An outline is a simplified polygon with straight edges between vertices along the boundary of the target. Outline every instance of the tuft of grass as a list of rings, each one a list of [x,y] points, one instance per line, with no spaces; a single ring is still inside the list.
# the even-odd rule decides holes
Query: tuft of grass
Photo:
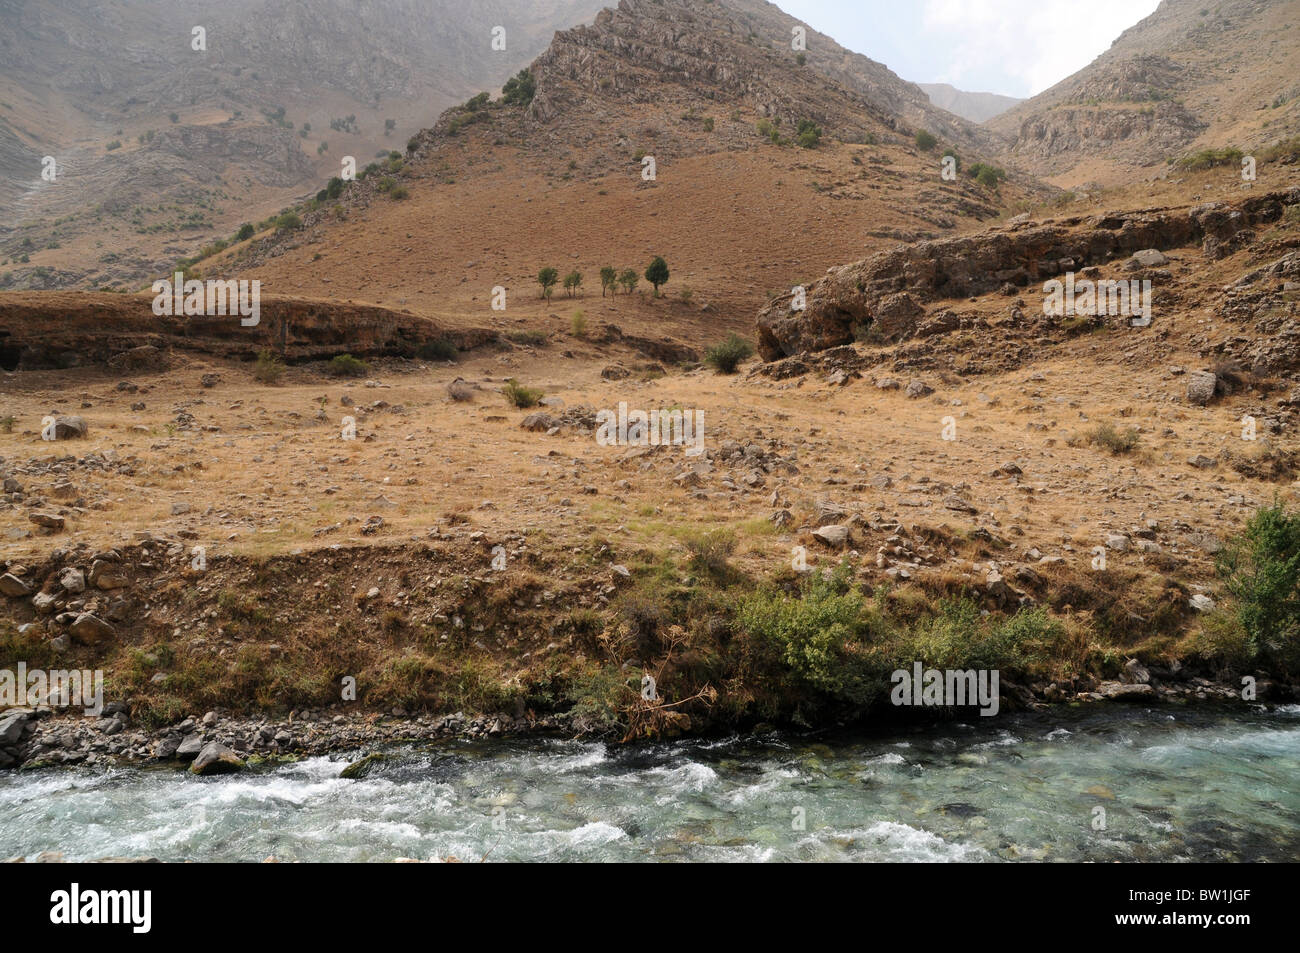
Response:
[[[502,389],[502,393],[510,404],[517,408],[523,409],[537,406],[544,393],[541,389],[531,388],[520,384],[513,378],[508,380]]]
[[[1121,430],[1109,421],[1099,423],[1085,433],[1084,440],[1089,444],[1103,448],[1115,455],[1123,455],[1131,452],[1139,446],[1141,441],[1140,435],[1136,428],[1129,427]]]
[[[416,352],[416,356],[423,360],[430,360],[453,361],[457,359],[459,351],[455,343],[448,338],[440,338],[436,340],[426,342],[420,345]]]

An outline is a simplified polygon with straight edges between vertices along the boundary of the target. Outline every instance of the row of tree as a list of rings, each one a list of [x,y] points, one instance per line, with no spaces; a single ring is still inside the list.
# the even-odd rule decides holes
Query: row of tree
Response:
[[[621,272],[611,266],[604,266],[600,271],[603,298],[607,292],[617,293],[617,287],[622,286],[625,293],[632,294],[641,278],[634,269],[625,269]],[[656,257],[645,270],[644,276],[654,287],[656,297],[660,287],[668,281],[670,274],[668,266],[662,257]],[[541,295],[549,301],[556,285],[561,284],[560,273],[555,267],[545,267],[538,273],[537,281],[541,288]],[[562,286],[571,298],[577,294],[583,283],[583,275],[575,269],[563,278]]]

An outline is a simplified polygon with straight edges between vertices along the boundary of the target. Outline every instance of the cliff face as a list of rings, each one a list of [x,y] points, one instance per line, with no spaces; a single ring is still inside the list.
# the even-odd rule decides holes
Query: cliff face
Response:
[[[239,317],[158,317],[152,311],[153,295],[59,292],[34,295],[0,293],[0,367],[8,371],[105,365],[111,368],[129,368],[138,362],[151,371],[164,369],[168,348],[220,357],[250,359],[265,347],[279,350],[290,363],[328,358],[345,353],[358,357],[413,356],[422,344],[447,339],[466,349],[494,340],[495,332],[471,328],[447,329],[425,318],[377,307],[341,302],[262,296],[258,325],[244,328]]]
[[[1300,205],[1300,187],[1263,195],[1232,204],[1212,203],[1193,208],[1105,214],[1038,225],[1026,224],[980,234],[900,246],[867,259],[839,267],[806,289],[806,309],[794,311],[792,294],[778,296],[759,313],[757,323],[760,354],[769,361],[804,352],[815,352],[853,342],[856,330],[873,325],[881,339],[893,342],[913,334],[925,310],[920,303],[985,294],[1007,285],[1023,289],[1067,272],[1103,264],[1144,249],[1164,249],[1200,245],[1210,260],[1220,256],[1255,227],[1280,220],[1288,208]]]

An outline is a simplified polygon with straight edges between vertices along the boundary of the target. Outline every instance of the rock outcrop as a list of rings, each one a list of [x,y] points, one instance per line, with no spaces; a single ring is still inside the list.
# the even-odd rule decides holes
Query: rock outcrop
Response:
[[[805,352],[817,352],[853,342],[856,333],[874,324],[883,340],[896,341],[912,335],[924,310],[919,303],[990,293],[1006,285],[1025,289],[1062,274],[1105,263],[1137,252],[1199,245],[1213,258],[1218,247],[1259,226],[1278,221],[1288,208],[1300,205],[1300,187],[1266,194],[1233,203],[1212,203],[1188,208],[1151,210],[1064,219],[1042,224],[1025,223],[973,235],[902,245],[836,269],[806,289],[806,308],[795,311],[792,293],[776,297],[758,314],[759,353],[768,361]]]

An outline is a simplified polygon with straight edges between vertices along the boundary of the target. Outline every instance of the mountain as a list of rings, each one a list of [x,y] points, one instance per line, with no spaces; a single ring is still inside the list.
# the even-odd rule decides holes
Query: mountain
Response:
[[[993,93],[963,91],[945,83],[921,83],[917,85],[927,94],[933,104],[939,107],[973,122],[982,123],[1002,113],[1023,101],[1022,99]]]
[[[30,267],[11,273],[9,287],[95,286],[141,280],[195,246],[230,235],[241,223],[276,211],[338,172],[343,155],[353,155],[362,166],[379,152],[402,148],[409,134],[432,121],[444,108],[482,89],[494,89],[546,46],[554,32],[594,15],[600,0],[485,0],[470,5],[454,0],[274,0],[230,0],[221,4],[159,0],[2,0],[0,15],[0,255]],[[42,180],[42,156],[55,157],[55,182]],[[492,49],[492,29],[505,28],[505,50]],[[193,49],[194,26],[203,26],[206,50]]]
[[[1108,50],[1081,71],[989,121],[988,128],[1015,141],[1005,157],[1063,186],[1092,180],[1108,184],[1146,175],[1195,150],[1231,148],[1254,150],[1298,134],[1300,122],[1300,0],[1226,0],[1209,6],[1201,0],[1164,0],[1154,13],[1121,34]]]
[[[582,305],[589,318],[650,325],[698,350],[702,326],[745,328],[767,296],[816,277],[840,258],[901,240],[937,237],[1000,215],[1011,203],[1041,194],[1033,181],[1018,180],[990,190],[964,175],[949,183],[940,177],[940,149],[922,150],[914,141],[920,127],[942,135],[972,161],[998,147],[993,135],[931,105],[917,86],[811,32],[803,64],[787,39],[798,22],[767,3],[737,0],[701,4],[679,0],[625,0],[590,24],[561,32],[529,68],[527,96],[465,103],[413,138],[407,155],[348,187],[338,199],[302,211],[302,227],[267,231],[197,264],[204,272],[257,277],[282,294],[324,297],[341,294],[389,308],[409,308],[448,325],[494,323],[504,327],[558,317],[539,297],[535,276],[545,266],[579,270],[590,282],[604,265],[643,270],[653,256],[664,255],[689,303],[609,297]],[[509,311],[488,310],[493,287],[509,289]]]

